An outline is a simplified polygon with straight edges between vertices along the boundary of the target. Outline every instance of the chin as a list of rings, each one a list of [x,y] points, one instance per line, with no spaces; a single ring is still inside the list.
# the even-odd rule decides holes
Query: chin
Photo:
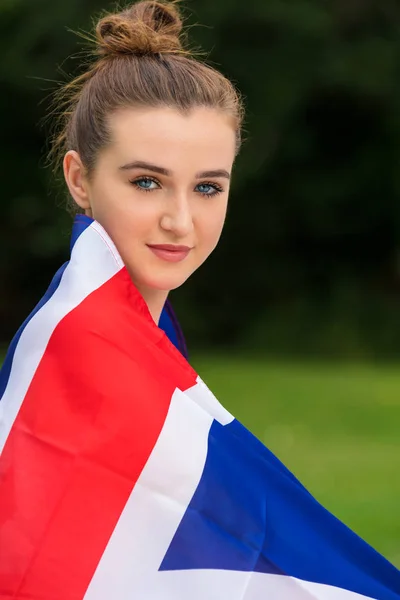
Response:
[[[167,292],[174,290],[180,287],[190,277],[191,273],[190,273],[185,276],[168,274],[156,276],[146,277],[141,278],[140,285],[150,289],[162,291]]]

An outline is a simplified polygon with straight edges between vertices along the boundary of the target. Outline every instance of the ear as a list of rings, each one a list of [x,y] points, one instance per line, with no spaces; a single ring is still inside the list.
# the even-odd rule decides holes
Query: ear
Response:
[[[86,214],[91,214],[91,209],[90,198],[88,192],[88,188],[87,181],[85,177],[85,169],[79,155],[76,151],[68,151],[65,156],[63,162],[63,168],[65,180],[72,198],[74,199],[78,206],[85,210]]]

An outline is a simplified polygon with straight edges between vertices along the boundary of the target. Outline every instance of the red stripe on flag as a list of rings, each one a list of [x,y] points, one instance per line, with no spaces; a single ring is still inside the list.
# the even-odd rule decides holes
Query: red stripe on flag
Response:
[[[196,375],[189,365],[179,357],[161,332],[143,312],[143,300],[133,287],[125,268],[70,313],[60,322],[52,336],[11,431],[0,460],[0,598],[28,598],[32,600],[82,600],[118,519],[162,429],[175,387],[186,389],[194,384]]]

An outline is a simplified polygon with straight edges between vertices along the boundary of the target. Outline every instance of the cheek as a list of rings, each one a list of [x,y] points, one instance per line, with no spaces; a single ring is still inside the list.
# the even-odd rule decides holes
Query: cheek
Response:
[[[207,211],[201,220],[201,240],[206,246],[212,250],[217,244],[222,232],[225,221],[227,208],[227,202],[219,204],[214,210]]]
[[[115,212],[113,204],[113,193],[112,186],[111,189],[109,183],[106,178],[105,180],[97,180],[93,186],[90,193],[91,199],[92,216],[105,228],[108,233],[110,233],[107,229],[107,225],[112,221],[113,213]]]
[[[143,202],[134,197],[133,191],[128,185],[112,182],[105,181],[99,182],[93,190],[93,217],[104,227],[111,237],[123,238],[127,236],[131,237],[147,227],[149,222],[154,220],[148,208],[152,204]]]

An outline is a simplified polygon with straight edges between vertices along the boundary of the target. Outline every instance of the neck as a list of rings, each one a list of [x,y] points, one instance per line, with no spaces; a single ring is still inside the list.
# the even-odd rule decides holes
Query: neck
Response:
[[[161,315],[164,306],[168,296],[168,292],[163,290],[159,290],[150,288],[143,288],[140,286],[136,285],[139,292],[142,296],[148,307],[150,313],[157,326],[158,326]]]

